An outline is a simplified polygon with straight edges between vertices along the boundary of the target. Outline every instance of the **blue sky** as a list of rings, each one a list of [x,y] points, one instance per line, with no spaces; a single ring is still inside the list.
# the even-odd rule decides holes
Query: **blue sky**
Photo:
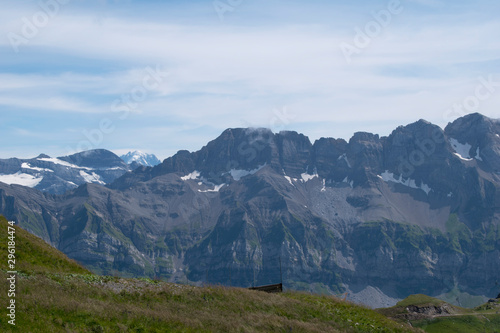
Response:
[[[43,152],[52,156],[67,155],[83,149],[106,148],[120,154],[135,149],[157,154],[162,160],[181,149],[197,150],[228,127],[268,127],[274,131],[295,130],[308,135],[312,140],[322,137],[350,138],[355,131],[366,131],[387,135],[396,127],[423,118],[442,126],[466,113],[477,112],[500,119],[500,26],[498,1],[393,0],[389,1],[273,1],[247,0],[195,1],[106,1],[56,0],[28,1],[0,0],[0,130],[1,134],[0,157],[33,157]]]

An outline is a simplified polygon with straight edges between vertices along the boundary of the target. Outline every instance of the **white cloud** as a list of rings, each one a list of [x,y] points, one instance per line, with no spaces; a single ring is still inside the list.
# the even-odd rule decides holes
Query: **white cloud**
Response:
[[[143,143],[164,139],[172,133],[184,133],[182,128],[195,128],[201,125],[221,130],[227,127],[260,126],[271,127],[274,118],[273,109],[285,107],[298,116],[286,124],[287,129],[307,128],[310,136],[349,136],[353,131],[368,130],[376,132],[388,131],[383,125],[392,122],[402,124],[424,118],[443,126],[447,122],[442,118],[445,110],[474,92],[478,76],[494,73],[495,69],[489,62],[498,60],[500,46],[493,33],[500,30],[500,22],[488,20],[467,19],[468,11],[452,15],[429,12],[414,14],[409,4],[404,11],[348,66],[339,48],[341,41],[350,42],[354,36],[354,27],[367,23],[346,15],[342,17],[342,7],[326,7],[332,14],[331,21],[327,21],[323,12],[321,22],[307,23],[301,15],[260,25],[258,16],[247,17],[242,24],[220,24],[215,13],[211,12],[213,23],[206,19],[182,22],[164,19],[110,13],[96,21],[95,13],[88,10],[77,11],[70,8],[59,15],[27,45],[22,47],[20,55],[8,54],[0,63],[33,62],[50,63],[47,59],[66,64],[59,69],[45,71],[40,67],[32,72],[18,70],[0,71],[0,110],[23,109],[33,112],[49,110],[63,114],[71,113],[108,114],[113,101],[142,83],[145,66],[160,66],[171,74],[134,110],[135,116],[123,121],[116,121],[117,131],[104,142],[111,143],[114,137],[121,137],[120,128],[129,128],[142,117],[164,122],[156,127],[169,127],[168,131],[144,131]],[[36,6],[31,5],[31,12],[19,8],[7,9],[0,15],[0,32],[19,31],[20,17],[30,15]],[[245,18],[245,8],[253,14],[277,15],[276,8],[250,6],[238,9],[229,21],[234,22],[236,17]],[[500,93],[482,104],[478,111],[491,116],[498,116]],[[190,143],[187,149],[200,146],[206,142],[196,143],[187,134],[175,137]],[[440,6],[441,2],[433,0],[412,1],[425,6]],[[353,124],[348,128],[340,126],[332,133],[331,123]],[[2,38],[0,45],[9,51],[8,39]],[[304,5],[291,4],[299,14]],[[371,124],[370,128],[357,126],[356,122]],[[363,13],[363,7],[355,7],[359,13]],[[86,69],[87,64],[94,64],[91,70]],[[372,19],[367,11],[365,19]]]

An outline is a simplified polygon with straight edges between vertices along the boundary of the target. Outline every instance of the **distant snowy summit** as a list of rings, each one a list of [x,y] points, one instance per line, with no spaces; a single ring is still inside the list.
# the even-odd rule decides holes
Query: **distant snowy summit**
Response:
[[[85,183],[94,183],[102,185],[109,184],[127,172],[132,170],[132,167],[128,165],[116,155],[110,151],[102,149],[95,149],[74,154],[55,158],[42,154],[37,157],[29,159],[20,159],[16,158],[4,159],[0,159],[0,182],[10,185],[20,185],[34,188],[43,191],[55,194],[62,194],[69,190],[72,190]]]
[[[77,153],[72,155],[54,158],[44,154],[28,159],[11,158],[7,159],[0,159],[0,182],[10,185],[19,185],[34,188],[38,190],[55,194],[62,194],[86,183],[94,183],[102,185],[110,184],[126,173],[133,170],[141,165],[148,166],[154,166],[161,163],[155,155],[135,151],[120,157],[110,151],[103,149],[96,149]]]
[[[134,162],[141,165],[153,167],[161,163],[161,161],[153,154],[149,154],[139,151],[133,151],[119,157],[125,162],[125,163],[130,164]]]

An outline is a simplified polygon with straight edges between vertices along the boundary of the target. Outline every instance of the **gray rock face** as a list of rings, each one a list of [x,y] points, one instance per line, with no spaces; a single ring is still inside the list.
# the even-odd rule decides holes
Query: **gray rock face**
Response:
[[[0,212],[92,269],[105,274],[158,276],[172,281],[229,284],[243,287],[280,282],[280,260],[285,287],[334,293],[349,292],[359,301],[369,305],[388,305],[411,294],[420,293],[436,296],[456,289],[471,294],[492,297],[499,292],[495,283],[500,271],[499,175],[494,168],[496,152],[500,144],[497,122],[479,115],[470,115],[450,124],[445,131],[423,120],[395,129],[387,138],[360,131],[349,140],[324,138],[312,143],[303,135],[293,132],[274,133],[264,129],[229,129],[197,152],[180,151],[154,168],[141,167],[125,174],[107,186],[86,183],[58,197],[22,186],[0,184]],[[474,154],[476,145],[480,148],[479,155]],[[478,130],[470,134],[476,123]]]

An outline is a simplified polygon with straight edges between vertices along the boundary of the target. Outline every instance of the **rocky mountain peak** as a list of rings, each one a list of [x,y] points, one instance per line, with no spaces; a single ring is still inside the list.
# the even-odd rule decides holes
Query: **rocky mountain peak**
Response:
[[[489,171],[494,170],[499,171],[500,159],[500,146],[497,144],[500,138],[500,123],[496,120],[484,116],[478,113],[474,113],[458,119],[446,126],[445,132],[452,146],[457,153],[465,159],[473,159],[480,164],[480,167]]]
[[[59,159],[67,162],[81,166],[93,168],[112,167],[119,167],[127,169],[127,165],[122,159],[112,152],[108,150],[104,149],[95,149],[77,153],[72,155],[60,157]]]
[[[212,177],[228,172],[233,169],[250,170],[254,169],[261,165],[270,164],[276,149],[274,135],[270,130],[261,128],[234,128],[225,130],[219,137],[209,143],[198,152],[194,154],[196,170],[200,171],[202,175]]]
[[[380,139],[379,135],[367,132],[355,132],[353,136],[350,140],[349,142],[352,143],[363,143],[361,142],[370,143],[378,143]]]
[[[403,136],[409,138],[423,139],[425,137],[429,137],[429,138],[433,135],[442,135],[443,131],[440,127],[422,119],[418,121],[404,126],[400,126],[395,129],[389,136],[395,137],[399,137]]]
[[[161,163],[161,161],[153,154],[149,154],[139,151],[135,150],[137,151],[131,151],[126,154],[119,157],[126,163],[129,164],[136,163],[140,165],[147,166],[151,166],[149,167],[155,166]],[[133,167],[134,169],[137,167]]]
[[[448,124],[445,129],[445,133],[449,136],[458,139],[473,141],[487,137],[492,137],[500,131],[500,125],[497,121],[484,116],[478,113],[474,113],[457,119],[453,122]]]

